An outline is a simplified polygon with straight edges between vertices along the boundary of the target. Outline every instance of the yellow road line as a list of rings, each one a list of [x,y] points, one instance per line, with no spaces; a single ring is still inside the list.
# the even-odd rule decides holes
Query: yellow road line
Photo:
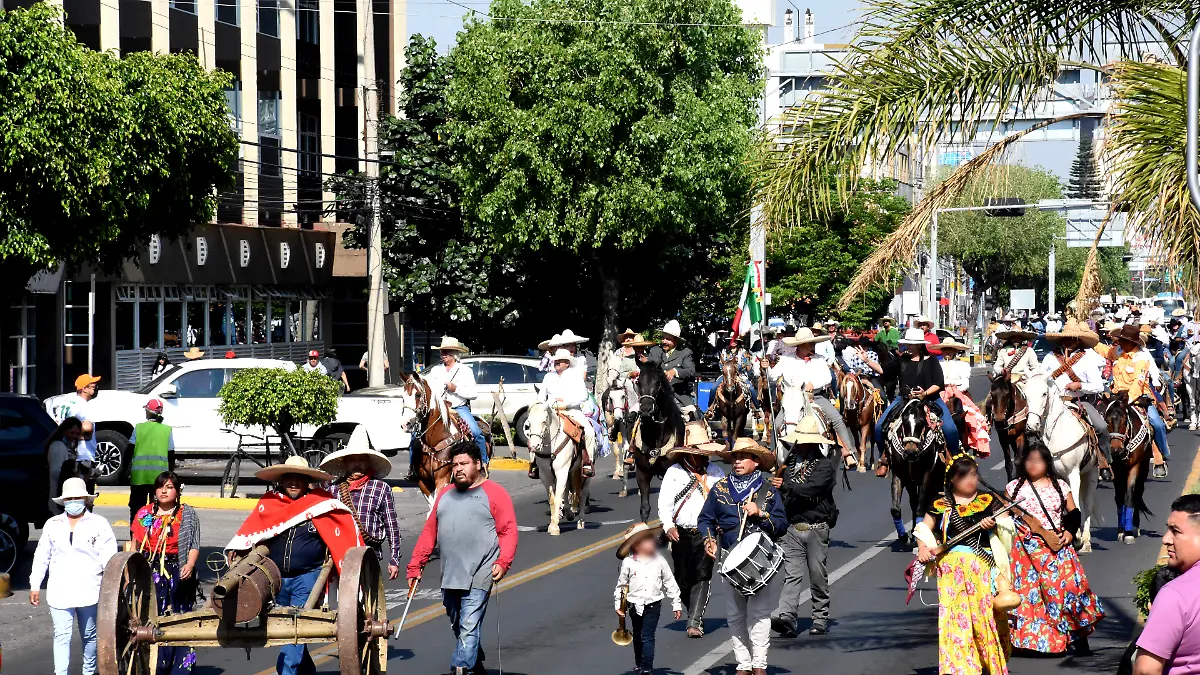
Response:
[[[1199,450],[1194,458],[1190,472],[1185,481],[1182,494],[1187,494],[1191,486],[1195,485],[1200,478],[1200,452]],[[1156,562],[1161,562],[1167,559],[1167,552],[1165,544],[1160,545],[1160,552]]]

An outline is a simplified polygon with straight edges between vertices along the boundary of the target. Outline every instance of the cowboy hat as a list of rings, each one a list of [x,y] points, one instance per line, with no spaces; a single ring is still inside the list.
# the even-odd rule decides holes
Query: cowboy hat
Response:
[[[183,355],[186,359],[191,360],[199,359],[205,355],[205,352],[194,346],[187,350]]]
[[[922,324],[928,323],[932,325],[933,321],[925,315],[919,315],[916,319],[914,325],[918,327]]]
[[[900,344],[913,345],[925,345],[927,344],[924,337],[924,332],[919,328],[909,328],[905,330],[904,336],[899,341]]]
[[[352,433],[345,447],[330,454],[323,459],[320,465],[321,469],[336,475],[346,475],[343,459],[353,456],[360,456],[369,459],[371,463],[371,473],[374,478],[384,478],[391,472],[391,462],[381,453],[371,448],[366,430],[363,426],[358,426]]]
[[[1108,320],[1102,327],[1103,332],[1110,335],[1119,330],[1123,324],[1120,322],[1112,320]]]
[[[61,505],[66,501],[72,499],[85,499],[89,501],[93,500],[99,495],[89,493],[85,481],[81,478],[73,477],[64,481],[61,496],[52,499],[54,502]]]
[[[1123,340],[1140,346],[1144,344],[1144,340],[1142,332],[1138,326],[1131,324],[1123,324],[1118,328],[1110,332],[1110,336],[1118,340]]]
[[[570,352],[564,348],[557,348],[552,356],[552,362],[564,361],[571,362],[575,359]]]
[[[561,334],[555,333],[550,339],[542,341],[538,346],[539,351],[548,351],[552,345],[561,341]]]
[[[835,319],[829,319],[824,322],[825,327],[826,326],[840,326],[840,322]]]
[[[284,463],[271,465],[254,473],[256,478],[268,482],[275,482],[286,474],[299,474],[311,478],[315,481],[332,481],[333,475],[319,469],[313,469],[303,457],[291,456]]]
[[[824,335],[829,334],[825,327],[821,322],[816,322],[810,327],[814,335]]]
[[[805,416],[790,432],[779,439],[784,442],[794,444],[819,444],[826,445],[833,444],[834,441],[827,431],[822,433],[820,424],[817,418],[811,414]]]
[[[627,557],[634,546],[643,539],[649,537],[657,537],[662,531],[662,525],[651,526],[644,522],[633,523],[625,532],[623,541],[618,547],[616,553],[617,559],[623,559]]]
[[[440,344],[435,348],[439,351],[449,351],[467,352],[468,350],[466,346],[461,343],[458,339],[448,336],[442,336]]]
[[[1182,308],[1178,308],[1172,311],[1171,315],[1175,317],[1181,317],[1185,315],[1186,311]]]
[[[805,327],[799,329],[796,333],[796,335],[782,338],[783,344],[787,346],[797,346],[803,344],[826,342],[832,339],[830,335],[815,335],[812,329]]]
[[[1002,330],[995,333],[996,338],[1000,340],[1005,341],[1014,339],[1029,340],[1035,339],[1037,336],[1036,332],[1022,329],[1011,329],[1007,330]]]
[[[637,333],[630,340],[623,343],[623,346],[632,347],[642,347],[651,346],[656,344],[654,341],[646,339],[641,333]]]
[[[620,333],[617,337],[618,344],[623,344],[628,341],[636,337],[638,335],[631,328],[627,328],[624,332]]]
[[[661,331],[662,334],[671,336],[680,339],[682,330],[678,321],[674,319],[668,321]]]
[[[1055,341],[1069,338],[1073,338],[1077,340],[1082,348],[1086,349],[1095,346],[1099,341],[1099,336],[1088,328],[1086,324],[1081,324],[1072,318],[1068,318],[1062,330],[1058,332],[1049,332],[1045,334],[1045,338],[1050,341]]]
[[[963,343],[958,342],[952,339],[939,343],[938,348],[943,352],[948,349],[951,350],[955,350],[961,352],[965,352],[970,350],[969,346]]]
[[[725,444],[712,441],[710,435],[707,422],[702,420],[688,422],[685,427],[684,444],[671,449],[665,455],[670,459],[675,459],[677,454],[692,454],[710,458],[713,453],[723,450]]]
[[[1018,321],[1019,317],[1015,316],[1010,312],[1004,315],[1000,320],[1003,323],[1010,323]]]
[[[717,452],[713,454],[730,463],[734,454],[743,453],[754,455],[758,461],[760,470],[769,471],[773,469],[776,462],[776,456],[771,450],[763,446],[753,439],[746,437],[738,437],[731,450]]]

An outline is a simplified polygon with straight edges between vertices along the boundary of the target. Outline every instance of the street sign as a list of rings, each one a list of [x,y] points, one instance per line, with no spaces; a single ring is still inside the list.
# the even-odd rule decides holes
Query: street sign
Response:
[[[974,151],[969,148],[962,149],[944,150],[940,153],[940,164],[944,166],[956,167],[970,160],[974,157]]]
[[[914,316],[920,314],[920,291],[903,291],[902,296],[903,314],[906,316]]]
[[[1035,289],[1014,289],[1010,291],[1010,309],[1017,310],[1033,310],[1035,307]]]
[[[1121,247],[1125,246],[1124,233],[1126,218],[1125,212],[1116,212],[1109,215],[1106,208],[1073,210],[1065,212],[1066,226],[1066,246],[1078,248],[1090,248],[1095,238],[1096,233],[1106,216],[1109,218],[1098,246],[1103,247]]]

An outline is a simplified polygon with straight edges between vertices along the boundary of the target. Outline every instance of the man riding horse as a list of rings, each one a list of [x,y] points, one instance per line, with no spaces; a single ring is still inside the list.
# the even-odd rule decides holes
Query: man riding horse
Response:
[[[744,389],[748,391],[752,407],[756,410],[759,408],[757,389],[755,383],[760,371],[758,362],[743,344],[737,344],[730,349],[723,350],[719,358],[721,365],[732,361],[737,371],[738,379]],[[718,398],[714,395],[708,408],[705,412],[705,417],[711,417],[715,414]],[[714,382],[713,391],[718,392],[724,384],[724,372]]]
[[[553,370],[544,375],[540,395],[540,402],[559,414],[568,418],[580,429],[577,441],[582,440],[582,472],[585,477],[591,477],[595,474],[592,464],[597,442],[597,436],[589,418],[583,413],[583,407],[590,401],[584,381],[572,372],[574,358],[568,350],[560,347],[552,354]]]
[[[1131,403],[1147,396],[1158,398],[1157,389],[1160,383],[1160,373],[1150,354],[1142,349],[1143,343],[1142,333],[1137,325],[1125,324],[1110,334],[1116,345],[1096,345],[1093,350],[1113,362],[1111,390],[1115,394],[1125,393]],[[1166,425],[1157,406],[1150,405],[1146,407],[1147,417],[1154,431],[1154,440],[1159,454],[1154,455],[1154,477],[1162,478],[1167,476],[1165,459],[1169,457]]]
[[[660,345],[651,348],[647,355],[647,359],[660,365],[666,374],[677,402],[686,417],[685,421],[699,418],[694,395],[694,387],[696,372],[692,350],[681,345],[681,327],[677,320],[672,319],[663,327]]]
[[[473,440],[479,449],[484,466],[488,464],[487,441],[478,422],[470,411],[470,401],[477,397],[477,388],[473,370],[459,361],[459,356],[469,350],[455,338],[444,335],[437,348],[440,354],[441,364],[430,370],[424,379],[430,388],[434,401],[440,401],[462,421],[470,431]],[[408,479],[415,481],[417,477],[418,465],[416,454],[419,444],[414,442],[410,447],[410,471]]]
[[[1061,332],[1046,333],[1045,338],[1053,344],[1055,350],[1043,358],[1042,371],[1054,379],[1059,388],[1085,413],[1087,420],[1096,432],[1102,454],[1099,459],[1101,479],[1111,480],[1111,450],[1107,423],[1095,404],[1106,385],[1102,376],[1103,360],[1093,349],[1099,342],[1099,335],[1069,317]]]
[[[1029,344],[1036,338],[1036,333],[1018,328],[1015,317],[1006,316],[1004,322],[1012,320],[1005,328],[996,332],[996,337],[1001,343],[992,371],[993,378],[1005,377],[1010,381],[1019,385],[1025,378],[1041,371],[1041,367],[1036,354]]]

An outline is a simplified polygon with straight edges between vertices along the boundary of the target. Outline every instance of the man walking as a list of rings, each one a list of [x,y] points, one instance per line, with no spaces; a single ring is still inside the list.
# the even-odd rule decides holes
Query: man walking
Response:
[[[130,469],[130,490],[129,505],[131,522],[140,508],[149,503],[155,489],[154,484],[160,473],[174,470],[174,452],[173,431],[171,426],[163,424],[163,402],[154,397],[146,403],[145,408],[147,421],[138,424],[131,435],[128,442],[133,448]]]
[[[780,440],[794,445],[786,460],[782,477],[773,478],[772,483],[780,490],[788,520],[788,530],[779,541],[784,551],[784,582],[779,602],[771,620],[772,628],[785,637],[795,637],[801,602],[801,585],[807,572],[812,602],[812,624],[809,631],[810,635],[825,635],[828,630],[830,604],[826,563],[831,529],[836,522],[837,512],[833,497],[836,480],[836,466],[829,450],[834,443],[832,437],[822,432],[816,418],[808,414],[792,432]]]
[[[420,580],[425,566],[436,547],[440,552],[442,599],[456,639],[456,646],[451,658],[452,674],[486,673],[481,642],[482,623],[492,588],[506,575],[514,559],[518,542],[517,524],[511,498],[501,486],[483,477],[481,456],[474,445],[459,445],[452,458],[453,484],[445,487],[437,494],[431,513],[417,542],[407,569],[411,590]]]
[[[1200,495],[1188,494],[1178,498],[1172,503],[1163,542],[1167,551],[1168,566],[1183,574],[1163,587],[1155,598],[1143,632],[1137,641],[1138,651],[1134,666],[1134,675],[1200,675],[1200,631],[1194,630],[1200,615],[1200,538]]]

